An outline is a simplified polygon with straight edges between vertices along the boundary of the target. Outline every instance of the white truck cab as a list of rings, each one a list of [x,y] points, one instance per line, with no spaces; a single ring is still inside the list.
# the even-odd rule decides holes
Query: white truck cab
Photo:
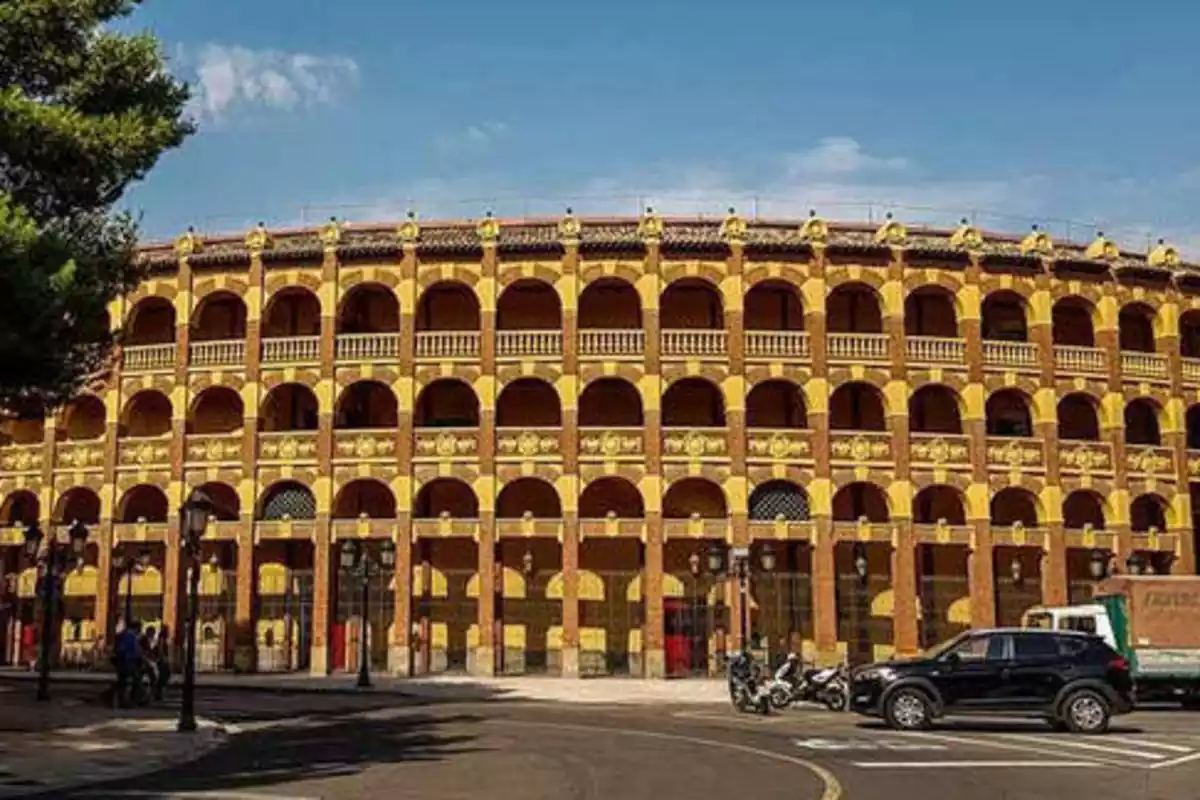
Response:
[[[1118,649],[1111,622],[1104,606],[1100,604],[1083,604],[1070,606],[1052,607],[1034,606],[1026,611],[1022,619],[1022,627],[1052,630],[1078,631],[1098,635],[1111,647]]]

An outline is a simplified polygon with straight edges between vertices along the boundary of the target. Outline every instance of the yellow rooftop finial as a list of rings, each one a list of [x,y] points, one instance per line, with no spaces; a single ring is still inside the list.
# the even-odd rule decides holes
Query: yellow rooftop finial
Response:
[[[950,243],[952,247],[970,251],[981,249],[984,244],[984,239],[980,229],[970,224],[967,218],[963,218],[958,226],[951,236]]]
[[[1051,238],[1045,233],[1040,231],[1035,223],[1028,235],[1020,242],[1019,249],[1021,254],[1045,257],[1051,257],[1054,253],[1054,247]]]
[[[814,244],[823,244],[828,241],[829,231],[827,223],[817,215],[816,209],[810,209],[809,217],[802,225],[800,231],[800,237],[802,241],[808,242]]]
[[[1167,244],[1160,238],[1155,246],[1148,255],[1147,261],[1150,266],[1172,268],[1179,266],[1181,262],[1180,257],[1176,249],[1172,246]]]
[[[907,231],[904,225],[893,219],[892,213],[888,212],[885,217],[885,221],[877,230],[874,235],[874,242],[892,247],[904,247],[907,243]]]
[[[1120,256],[1120,252],[1118,247],[1112,242],[1104,237],[1103,232],[1098,231],[1095,238],[1088,246],[1085,250],[1085,257],[1092,260],[1103,261],[1116,261]]]
[[[748,229],[748,224],[746,220],[737,214],[735,208],[730,207],[726,216],[721,224],[720,233],[722,239],[729,244],[743,244]]]

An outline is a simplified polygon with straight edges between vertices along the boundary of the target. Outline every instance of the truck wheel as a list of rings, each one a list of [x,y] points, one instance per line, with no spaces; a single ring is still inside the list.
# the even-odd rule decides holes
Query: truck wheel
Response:
[[[1081,734],[1102,734],[1108,729],[1111,713],[1108,701],[1093,690],[1081,689],[1069,695],[1062,706],[1062,719],[1071,732]]]
[[[924,692],[914,688],[900,688],[890,695],[886,702],[884,710],[884,719],[891,729],[903,731],[915,731],[928,729],[931,725],[933,713],[931,704]]]

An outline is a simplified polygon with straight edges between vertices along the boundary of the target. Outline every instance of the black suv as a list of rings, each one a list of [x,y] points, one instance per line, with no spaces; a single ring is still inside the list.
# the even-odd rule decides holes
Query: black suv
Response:
[[[878,663],[854,670],[851,679],[850,708],[860,713],[883,718],[894,730],[918,730],[928,728],[936,717],[961,713],[1014,714],[1044,717],[1056,728],[1081,733],[1102,733],[1107,729],[1111,715],[1131,711],[1133,683],[1128,662],[1098,637],[1078,632],[996,629],[969,631],[933,650],[925,658]]]

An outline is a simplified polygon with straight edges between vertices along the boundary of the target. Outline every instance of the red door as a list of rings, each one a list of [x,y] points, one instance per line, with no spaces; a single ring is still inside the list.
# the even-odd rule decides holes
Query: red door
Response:
[[[346,636],[346,628],[345,624],[340,622],[332,624],[330,646],[332,653],[332,659],[331,670],[336,671],[346,670],[346,650],[345,646]]]
[[[664,644],[667,675],[686,675],[691,669],[691,653],[692,645],[689,627],[686,623],[688,609],[684,600],[676,598],[664,598]]]

